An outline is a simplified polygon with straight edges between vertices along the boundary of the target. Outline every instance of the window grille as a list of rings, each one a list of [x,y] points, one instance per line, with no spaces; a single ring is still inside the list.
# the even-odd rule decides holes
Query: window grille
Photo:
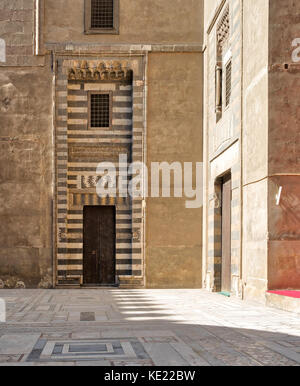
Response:
[[[113,29],[114,27],[114,4],[113,0],[91,0],[91,28],[94,29]]]
[[[232,73],[232,63],[231,61],[227,64],[226,69],[226,92],[225,97],[226,107],[229,106],[231,99],[231,91]]]
[[[85,6],[85,34],[119,34],[119,0],[84,0]]]
[[[90,97],[90,127],[93,128],[101,128],[110,127],[110,95],[108,94],[91,94]]]

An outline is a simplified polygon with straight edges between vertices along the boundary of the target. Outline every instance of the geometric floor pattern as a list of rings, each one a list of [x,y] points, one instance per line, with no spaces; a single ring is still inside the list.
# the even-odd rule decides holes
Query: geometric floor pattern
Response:
[[[115,359],[124,360],[124,361],[142,359],[142,360],[151,359],[144,349],[142,344],[138,340],[133,338],[134,339],[123,339],[75,340],[53,340],[39,339],[31,352],[27,357],[26,362],[45,362],[80,361],[91,361]]]
[[[0,366],[84,366],[280,366],[300,366],[300,319],[298,315],[233,298],[229,298],[201,290],[126,290],[104,289],[54,290],[0,290],[0,296],[6,303],[6,323],[0,323]]]

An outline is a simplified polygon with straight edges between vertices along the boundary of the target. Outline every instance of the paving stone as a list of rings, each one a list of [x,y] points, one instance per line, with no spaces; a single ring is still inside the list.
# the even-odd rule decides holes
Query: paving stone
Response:
[[[79,361],[75,362],[75,366],[84,366],[93,367],[91,366],[97,367],[102,366],[104,367],[111,366],[111,362],[109,361],[101,360],[97,360],[99,361]]]
[[[100,332],[74,332],[76,333],[72,333],[72,339],[87,339],[91,338],[95,339],[99,339],[101,336]]]
[[[297,315],[232,298],[228,299],[202,290],[129,290],[107,289],[83,289],[79,290],[0,290],[0,297],[7,301],[7,323],[0,324],[0,366],[51,366],[55,365],[70,366],[150,366],[156,365],[237,366],[300,366],[300,328],[299,319]]]
[[[168,344],[158,343],[146,343],[144,346],[147,352],[153,361],[156,366],[188,366],[189,364],[181,355]]]
[[[9,335],[5,335],[1,336],[0,341],[0,354],[20,354],[29,353],[33,348],[37,341],[40,336],[40,334],[32,334],[34,335],[28,334],[24,335],[18,334],[7,334]]]

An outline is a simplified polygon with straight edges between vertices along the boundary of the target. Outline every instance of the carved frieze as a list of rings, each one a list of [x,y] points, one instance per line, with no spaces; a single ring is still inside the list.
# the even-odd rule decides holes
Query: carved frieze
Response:
[[[75,61],[74,66],[69,69],[68,76],[69,80],[76,80],[95,81],[99,80],[106,81],[131,81],[132,77],[132,71],[126,61],[99,61],[101,62],[91,61],[90,62],[83,60],[85,61]]]

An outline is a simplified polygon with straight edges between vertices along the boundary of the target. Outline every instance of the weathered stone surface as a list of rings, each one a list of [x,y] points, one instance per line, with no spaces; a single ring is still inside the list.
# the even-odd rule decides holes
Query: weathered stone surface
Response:
[[[204,182],[207,193],[205,199],[204,231],[206,235],[203,248],[204,266],[207,272],[203,279],[208,289],[214,288],[213,283],[216,257],[222,252],[222,234],[214,206],[216,191],[216,178],[229,171],[232,177],[231,266],[232,291],[242,297],[254,299],[264,303],[267,289],[300,288],[299,225],[299,159],[299,87],[300,77],[299,62],[295,62],[293,50],[297,49],[299,17],[300,7],[299,2],[288,0],[280,2],[273,1],[247,0],[243,2],[232,0],[226,2],[205,0],[204,5],[204,16],[205,28],[208,32],[206,42],[204,77],[205,81],[204,106],[204,150],[206,157]],[[223,66],[224,74],[223,83],[226,79],[225,66],[230,60],[232,64],[231,93],[231,101],[228,107],[222,106],[222,116],[218,121],[215,111],[215,66],[220,59],[218,65]],[[230,17],[228,50],[222,59],[216,56],[216,31],[228,4]],[[280,200],[277,198],[281,186],[282,190]],[[237,148],[239,152],[233,152],[233,147]],[[227,86],[224,83],[224,97]]]
[[[51,289],[53,287],[53,283],[52,278],[50,275],[46,275],[46,276],[42,278],[41,282],[38,284],[38,288],[43,289]]]
[[[53,0],[41,1],[45,8],[40,10],[40,31],[36,30],[33,0],[0,1],[0,37],[5,43],[7,60],[1,64],[0,84],[0,278],[8,288],[19,286],[48,288],[52,286],[52,271],[56,242],[54,233],[54,203],[60,201],[59,215],[64,214],[66,201],[86,200],[79,192],[64,197],[67,175],[64,165],[67,112],[67,78],[93,80],[99,76],[85,64],[98,61],[100,65],[131,60],[133,73],[140,76],[134,83],[136,139],[132,147],[135,156],[141,157],[143,144],[147,144],[148,167],[154,161],[204,161],[206,166],[204,179],[205,203],[203,216],[201,209],[190,211],[184,208],[185,200],[147,199],[146,235],[137,226],[133,231],[133,243],[141,243],[146,236],[146,274],[148,287],[196,287],[201,285],[201,275],[208,289],[216,288],[213,281],[220,272],[221,238],[220,215],[214,204],[220,200],[215,187],[217,179],[230,171],[232,175],[231,275],[233,294],[264,302],[266,288],[300,288],[299,219],[299,64],[292,55],[299,25],[299,1],[228,0],[189,1],[188,8],[185,0],[141,0],[137,2],[122,0],[119,35],[84,35],[84,0]],[[224,109],[222,119],[217,122],[215,111],[215,77],[218,25],[228,4],[229,16],[225,24],[225,37],[229,36],[227,57],[232,61],[231,104]],[[55,140],[62,145],[57,161],[59,173],[58,194],[54,196],[55,186]],[[64,251],[66,241],[65,218],[59,217],[58,238]],[[43,53],[44,43],[54,54],[35,56],[36,51]],[[140,135],[146,127],[142,110],[147,116],[147,138]],[[202,233],[204,237],[204,263],[202,268],[201,255]],[[125,122],[124,112],[118,112],[117,124]],[[204,36],[205,40],[204,66],[201,50]],[[279,187],[283,187],[281,199],[276,202]],[[133,224],[140,224],[140,218],[133,218]],[[65,270],[68,255],[61,263]],[[114,67],[121,78],[120,65]],[[78,117],[77,123],[85,124],[84,119]],[[69,95],[74,103],[74,88]],[[143,283],[143,277],[138,277],[136,283]],[[202,137],[202,121],[206,133]],[[55,86],[57,98],[51,93]],[[204,136],[204,155],[201,149]],[[79,187],[79,179],[72,186]],[[124,279],[124,286],[131,282]]]
[[[268,255],[269,289],[300,289],[300,174],[300,135],[299,95],[300,81],[300,68],[299,63],[294,63],[292,54],[295,48],[292,44],[295,38],[299,38],[298,34],[300,6],[299,2],[294,2],[290,0],[284,0],[280,2],[270,2],[269,51],[269,62],[270,66],[269,79],[269,94],[268,163],[270,179],[269,183],[268,212],[269,232]],[[280,199],[277,197],[281,186],[282,189]]]
[[[193,0],[189,0],[189,5],[187,8],[185,0],[152,0],[151,3],[147,0],[140,0],[134,3],[130,0],[123,0],[120,9],[120,19],[119,21],[120,31],[119,35],[101,35],[101,44],[120,43],[144,44],[159,43],[171,44],[176,43],[193,43],[202,41],[203,29],[203,20],[201,16],[203,12],[203,1]],[[84,0],[66,0],[63,2],[55,0],[47,0],[45,10],[47,14],[45,30],[45,42],[71,42],[87,43],[99,42],[99,35],[91,35],[87,36],[83,34],[84,27],[83,22],[84,4]],[[64,17],[67,9],[69,17]]]
[[[18,279],[15,277],[10,277],[6,280],[5,281],[5,288],[10,289],[14,289],[17,283]]]
[[[25,289],[26,287],[24,282],[20,281],[19,280],[16,284],[15,288],[18,289]]]
[[[35,69],[14,71],[10,70],[1,71],[0,78],[0,161],[1,165],[0,172],[0,246],[0,276],[5,282],[12,275],[18,279],[13,283],[9,283],[9,288],[14,288],[18,280],[22,281],[26,287],[33,287],[38,285],[44,272],[48,271],[51,266],[51,208],[52,204],[51,191],[52,174],[51,165],[51,154],[53,150],[49,145],[51,141],[51,78],[49,69]]]
[[[201,100],[202,96],[202,82],[201,78],[202,58],[197,54],[170,54],[150,53],[149,61],[148,87],[149,91],[148,108],[148,155],[147,164],[150,171],[152,161],[161,162],[202,162]],[[150,288],[193,288],[201,287],[202,270],[201,261],[202,229],[202,208],[196,209],[186,209],[185,204],[187,197],[181,198],[148,198],[147,202],[146,251],[146,285]],[[172,181],[171,186],[175,186]]]

